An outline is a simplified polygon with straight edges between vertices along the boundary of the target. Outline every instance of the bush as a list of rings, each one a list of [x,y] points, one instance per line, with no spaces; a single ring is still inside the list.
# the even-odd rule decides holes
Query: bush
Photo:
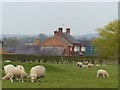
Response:
[[[94,62],[98,62],[101,63],[107,61],[105,62],[109,62],[109,59],[105,58],[102,58],[98,56],[48,56],[34,55],[27,55],[13,54],[3,54],[2,56],[2,60],[5,61],[6,60],[10,60],[16,62],[20,61],[21,62],[31,62],[29,61],[36,62],[41,62],[48,63],[46,62],[55,63],[71,63],[79,61],[92,61],[94,64]]]

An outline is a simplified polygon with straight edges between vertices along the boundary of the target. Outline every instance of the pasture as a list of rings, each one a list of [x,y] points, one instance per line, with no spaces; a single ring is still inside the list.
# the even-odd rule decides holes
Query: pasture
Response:
[[[12,83],[8,80],[6,80],[2,81],[2,88],[118,88],[118,68],[117,64],[108,64],[105,66],[102,65],[98,67],[90,68],[82,67],[84,68],[79,68],[75,65],[77,64],[62,64],[50,63],[46,63],[28,62],[2,62],[2,67],[8,64],[12,64],[15,65],[20,64],[24,66],[26,70],[26,71],[29,75],[30,68],[36,65],[42,65],[46,67],[46,77],[44,78],[44,82],[33,82],[35,83],[30,82],[30,78],[25,78],[24,81],[26,82],[17,82],[15,79],[13,83]],[[96,73],[98,69],[106,69],[110,75],[110,77],[108,78],[102,79],[104,78],[98,78],[96,77]],[[4,76],[4,72],[2,69],[2,76]]]

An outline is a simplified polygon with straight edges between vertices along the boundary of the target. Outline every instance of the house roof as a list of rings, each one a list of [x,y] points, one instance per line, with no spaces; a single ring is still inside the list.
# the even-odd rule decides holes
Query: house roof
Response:
[[[60,56],[58,55],[63,55],[64,51],[65,48],[63,47],[41,47],[39,54],[42,55],[57,55]]]
[[[32,45],[27,45],[25,46],[21,46],[16,49],[15,54],[38,54],[40,49],[40,46],[34,45],[36,46]]]
[[[69,34],[67,33],[62,33],[62,37],[63,37],[68,41],[73,44],[74,43],[81,43],[79,41]]]
[[[73,45],[65,39],[61,36],[60,35],[60,39],[64,42],[69,46]]]
[[[62,55],[64,54],[64,49],[66,48],[60,47],[45,47],[35,46],[37,45],[33,46],[35,45],[32,45],[28,46],[24,46],[18,47],[15,53],[16,54],[26,54],[39,55],[59,55],[57,56]]]
[[[14,53],[16,50],[16,48],[8,47],[10,48],[4,48],[5,52],[7,52]]]

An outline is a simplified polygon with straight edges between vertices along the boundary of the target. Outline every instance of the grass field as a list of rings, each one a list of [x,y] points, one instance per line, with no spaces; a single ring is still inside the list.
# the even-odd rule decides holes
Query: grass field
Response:
[[[44,65],[46,68],[46,77],[44,78],[44,82],[36,82],[32,83],[30,82],[30,78],[25,78],[24,81],[26,82],[18,82],[14,80],[14,81],[12,84],[11,82],[6,80],[7,81],[2,81],[2,87],[5,88],[118,88],[118,66],[114,64],[106,65],[107,66],[102,66],[91,68],[79,68],[74,64],[57,64],[45,63],[41,65]],[[110,75],[110,78],[104,78],[106,79],[100,78],[96,78],[96,73],[98,69],[106,69]],[[12,64],[16,65],[18,64],[22,64],[25,68],[28,74],[29,74],[29,71],[32,66],[38,65],[41,63],[29,62],[22,63],[18,62],[16,63],[12,62]],[[3,66],[10,63],[3,62]],[[2,74],[4,77],[4,70]]]

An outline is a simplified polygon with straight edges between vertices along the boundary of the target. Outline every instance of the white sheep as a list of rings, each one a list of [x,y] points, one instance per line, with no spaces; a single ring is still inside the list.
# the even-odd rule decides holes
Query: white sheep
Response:
[[[90,68],[88,67],[93,68],[94,66],[94,65],[90,63],[88,63],[87,68]]]
[[[21,65],[17,65],[16,67],[20,69],[25,71],[25,68]]]
[[[1,79],[5,80],[10,79],[11,82],[13,82],[13,78],[18,78],[19,82],[20,82],[21,79],[23,83],[24,82],[23,79],[23,78],[27,76],[27,73],[25,71],[18,68],[14,66],[14,67],[11,65],[7,65],[3,68],[5,69],[5,73],[6,75]]]
[[[7,74],[12,71],[15,67],[14,65],[10,64],[7,65],[3,67],[5,72],[5,74]]]
[[[12,62],[10,60],[6,60],[5,62]]]
[[[95,65],[98,67],[101,65],[97,64]]]
[[[81,62],[77,62],[77,64],[76,65],[81,68],[82,66],[83,68],[83,63]]]
[[[40,77],[41,79],[45,77],[43,76],[47,75],[45,74],[46,70],[44,66],[38,65],[33,67],[32,67],[30,71],[31,82],[34,82],[34,80],[37,80],[37,82]]]
[[[105,70],[99,69],[97,72],[97,79],[100,75],[102,78],[106,78],[110,76],[109,75],[107,71]]]

